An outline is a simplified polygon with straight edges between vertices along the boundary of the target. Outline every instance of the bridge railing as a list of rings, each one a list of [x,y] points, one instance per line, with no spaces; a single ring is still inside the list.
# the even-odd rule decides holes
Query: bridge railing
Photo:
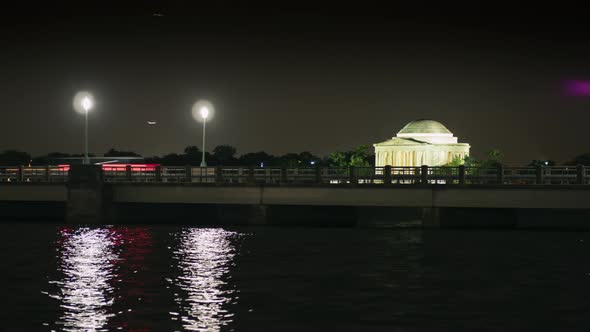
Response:
[[[460,169],[457,167],[434,167],[422,168],[422,167],[418,169],[422,180],[424,178],[423,171],[426,170],[426,177],[427,183],[432,184],[460,184]]]
[[[498,184],[498,170],[493,168],[466,167],[465,166],[465,171],[464,178],[465,184],[477,184],[481,185],[488,184]]]
[[[537,169],[534,167],[501,167],[496,169],[497,175],[499,176],[496,183],[501,184],[514,184],[518,185],[537,184]]]
[[[0,166],[0,182],[66,182],[68,179],[68,172],[64,167],[56,166]]]
[[[19,167],[3,166],[4,167],[0,167],[0,181],[5,182],[22,181],[19,171]]]
[[[350,167],[331,167],[329,168],[319,168],[320,179],[320,183],[327,184],[344,184],[350,181]]]
[[[351,172],[349,168],[349,178],[352,173],[352,179],[353,183],[362,184],[383,184],[385,179],[385,171],[386,173],[385,167],[354,167]]]
[[[286,173],[284,179],[286,183],[299,184],[309,184],[318,183],[317,172],[317,168],[284,168],[280,170]]]
[[[569,166],[554,166],[552,167],[544,167],[541,173],[542,183],[545,184],[565,185],[572,184],[577,184],[577,168]]]
[[[422,172],[420,167],[404,167],[396,166],[391,168],[391,182],[394,184],[417,184],[421,183],[421,176]]]
[[[178,166],[102,166],[104,182],[140,182],[243,184],[353,184],[357,185],[374,184],[395,185],[418,184],[513,185],[559,185],[590,184],[590,167],[577,166],[529,167],[508,167],[500,166],[493,168],[467,167],[429,167],[425,166],[415,167],[325,167],[303,168],[255,167],[226,167],[222,166],[208,167]],[[0,182],[68,182],[68,168],[61,166],[0,166]]]
[[[245,168],[235,167],[231,167],[225,168],[218,168],[218,172],[220,175],[217,182],[228,183],[235,183],[233,184],[242,183],[247,183],[249,175],[249,169]]]
[[[112,167],[105,169],[103,167],[103,178],[105,182],[119,182],[126,181],[127,179],[127,171],[126,167],[122,166],[120,167]]]

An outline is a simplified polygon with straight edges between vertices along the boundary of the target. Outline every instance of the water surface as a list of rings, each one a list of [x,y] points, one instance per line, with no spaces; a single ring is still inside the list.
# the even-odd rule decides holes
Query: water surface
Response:
[[[5,222],[0,225],[3,297],[2,330],[11,331],[359,331],[560,330],[586,330],[590,320],[587,314],[590,304],[590,234],[569,232],[410,230],[339,228],[206,228],[160,225],[87,227]]]

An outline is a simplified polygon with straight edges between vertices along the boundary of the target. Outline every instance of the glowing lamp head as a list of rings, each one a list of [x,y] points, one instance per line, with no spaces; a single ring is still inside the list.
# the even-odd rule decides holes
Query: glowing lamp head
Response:
[[[206,100],[198,100],[192,107],[191,112],[194,119],[199,122],[211,121],[215,115],[215,109],[212,103]]]
[[[89,92],[83,91],[81,91],[76,94],[73,101],[73,106],[76,112],[83,114],[88,113],[94,106],[94,100],[93,96]]]
[[[204,106],[200,108],[200,114],[203,119],[207,119],[209,115],[209,109],[205,106]]]
[[[93,104],[91,99],[87,96],[82,100],[82,106],[84,110],[85,111],[87,112],[92,108]]]

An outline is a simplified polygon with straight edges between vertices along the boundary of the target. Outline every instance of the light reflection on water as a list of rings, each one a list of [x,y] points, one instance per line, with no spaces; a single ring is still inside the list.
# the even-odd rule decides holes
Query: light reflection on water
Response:
[[[235,252],[235,248],[230,241],[239,234],[221,229],[209,229],[190,228],[182,230],[179,236],[179,247],[174,253],[174,258],[177,262],[181,274],[172,281],[185,295],[175,294],[175,299],[179,306],[180,313],[170,312],[172,320],[180,319],[184,328],[191,331],[219,331],[221,327],[230,323],[233,315],[227,308],[229,304],[235,303],[237,299],[234,295],[235,290],[226,281]]]
[[[114,314],[108,312],[114,301],[114,288],[112,284],[115,273],[115,263],[119,258],[114,248],[115,242],[112,230],[102,228],[82,228],[74,230],[66,229],[61,230],[61,244],[59,248],[59,264],[58,269],[63,275],[61,280],[49,282],[58,285],[58,293],[49,295],[61,301],[62,315],[57,323],[65,331],[107,331],[106,326],[109,320]]]

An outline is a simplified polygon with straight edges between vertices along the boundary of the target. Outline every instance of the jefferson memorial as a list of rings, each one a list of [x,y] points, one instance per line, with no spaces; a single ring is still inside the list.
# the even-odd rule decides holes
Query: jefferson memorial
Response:
[[[434,166],[441,166],[449,163],[455,158],[459,158],[463,160],[465,156],[469,155],[470,144],[464,143],[458,143],[458,138],[441,123],[433,120],[420,119],[409,123],[398,132],[396,136],[389,140],[379,143],[374,144],[376,161],[375,159],[376,166],[380,167],[388,165],[393,166],[419,166],[423,165]]]

